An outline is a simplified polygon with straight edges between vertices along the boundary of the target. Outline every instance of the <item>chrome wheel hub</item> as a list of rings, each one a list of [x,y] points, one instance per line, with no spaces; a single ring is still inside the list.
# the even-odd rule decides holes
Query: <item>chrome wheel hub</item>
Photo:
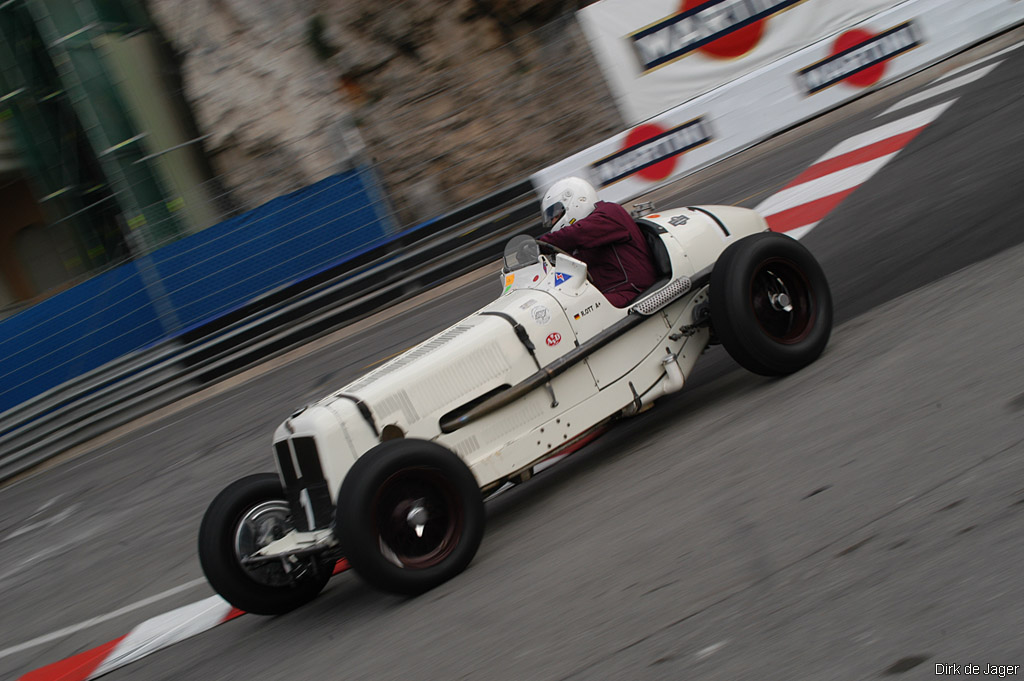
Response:
[[[792,312],[793,308],[789,295],[785,292],[776,293],[771,295],[771,303],[774,309],[778,311],[788,312]]]
[[[409,511],[406,517],[406,522],[414,531],[418,538],[422,538],[425,527],[429,518],[427,510],[422,504],[424,500],[420,499],[415,504]]]
[[[251,509],[241,518],[235,533],[234,549],[240,565],[250,578],[259,583],[269,586],[280,586],[292,583],[295,566],[283,559],[279,562],[271,562],[254,565],[243,565],[242,560],[248,558],[265,546],[284,536],[293,529],[288,504],[283,500],[275,500],[261,503]]]
[[[752,275],[750,294],[751,305],[756,319],[763,331],[777,342],[788,344],[796,343],[804,339],[813,327],[814,309],[811,291],[806,277],[799,268],[787,260],[776,258],[763,262]]]
[[[428,468],[408,468],[397,471],[384,481],[373,502],[375,510],[375,526],[382,555],[396,566],[406,569],[426,569],[442,563],[457,547],[463,530],[464,510],[453,484],[439,472]]]

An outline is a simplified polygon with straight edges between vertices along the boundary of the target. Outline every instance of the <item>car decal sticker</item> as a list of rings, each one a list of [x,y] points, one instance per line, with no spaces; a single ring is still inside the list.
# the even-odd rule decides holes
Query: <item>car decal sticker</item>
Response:
[[[542,326],[547,325],[551,320],[551,314],[548,308],[543,305],[536,305],[529,311],[534,322]]]
[[[573,315],[574,320],[578,320],[582,317],[590,313],[599,308],[600,308],[601,304],[599,300],[593,304],[585,308],[579,312]]]

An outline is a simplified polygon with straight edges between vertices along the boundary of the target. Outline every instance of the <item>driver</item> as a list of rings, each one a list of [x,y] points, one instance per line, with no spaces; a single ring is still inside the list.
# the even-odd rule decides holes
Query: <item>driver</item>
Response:
[[[569,177],[554,183],[542,199],[542,221],[549,232],[541,236],[540,240],[558,247],[586,263],[594,283],[612,305],[621,308],[626,306],[656,281],[656,274],[650,250],[637,224],[620,204],[598,201],[597,192],[589,182],[576,177]]]

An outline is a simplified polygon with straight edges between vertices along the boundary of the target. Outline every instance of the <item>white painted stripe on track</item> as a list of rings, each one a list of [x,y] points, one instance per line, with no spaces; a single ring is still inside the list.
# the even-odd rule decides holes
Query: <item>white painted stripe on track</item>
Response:
[[[924,101],[964,86],[981,78],[988,74],[1003,61],[998,61],[992,64],[950,80],[946,80],[916,94],[900,100],[876,116],[881,117],[898,110]]]
[[[820,222],[814,222],[807,225],[789,230],[782,233],[795,239],[799,240],[816,227]]]
[[[816,162],[820,162],[849,152],[874,143],[924,126],[930,123],[954,103],[950,101],[875,128],[847,139],[834,147]]]
[[[54,516],[18,527],[0,540],[0,543],[5,542],[23,535],[58,524],[75,513],[80,506],[79,504],[74,504]]]
[[[1024,45],[1024,40],[1011,46],[998,51],[992,54],[981,57],[945,73],[933,82],[939,83],[943,80],[948,79],[956,75],[972,68],[978,64],[991,59],[998,57],[1014,50]]]
[[[57,640],[107,621],[114,619],[200,585],[206,583],[206,578],[199,578],[110,612],[61,629],[0,651],[0,658],[2,658]]]
[[[221,624],[232,611],[232,606],[219,596],[215,595],[203,600],[174,610],[143,622],[129,633],[94,671],[89,678],[98,677],[120,667],[131,663],[163,648],[208,630]]]
[[[769,197],[754,209],[767,216],[800,206],[818,199],[860,186],[898,153],[898,151],[863,163],[850,166],[829,174],[783,190]]]

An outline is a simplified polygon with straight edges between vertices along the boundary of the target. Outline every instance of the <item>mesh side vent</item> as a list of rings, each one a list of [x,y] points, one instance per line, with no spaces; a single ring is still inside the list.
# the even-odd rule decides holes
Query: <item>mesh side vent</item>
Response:
[[[471,323],[467,321],[459,324],[424,342],[405,353],[386,363],[363,377],[343,388],[343,392],[356,393],[378,379],[422,359],[450,342],[476,326],[478,322]]]
[[[487,440],[493,442],[502,439],[511,433],[518,431],[534,422],[550,409],[550,399],[540,389],[523,398],[500,412],[503,416],[500,423],[495,424],[487,431]]]
[[[401,390],[374,405],[374,410],[378,415],[381,420],[388,420],[391,415],[400,411],[405,423],[412,424],[419,420],[420,416],[405,390]]]
[[[632,306],[631,310],[644,315],[650,315],[689,291],[691,287],[691,280],[687,277],[682,277],[671,282],[651,295],[645,298]]]
[[[475,436],[471,436],[450,447],[456,454],[463,458],[467,457],[479,448],[479,444],[477,439]]]
[[[494,381],[506,377],[509,368],[508,361],[498,346],[490,345],[475,350],[467,355],[460,358],[459,362],[442,367],[408,389],[411,399],[421,414],[428,414],[438,409],[463,402],[466,395],[479,391],[482,386],[493,385]]]

